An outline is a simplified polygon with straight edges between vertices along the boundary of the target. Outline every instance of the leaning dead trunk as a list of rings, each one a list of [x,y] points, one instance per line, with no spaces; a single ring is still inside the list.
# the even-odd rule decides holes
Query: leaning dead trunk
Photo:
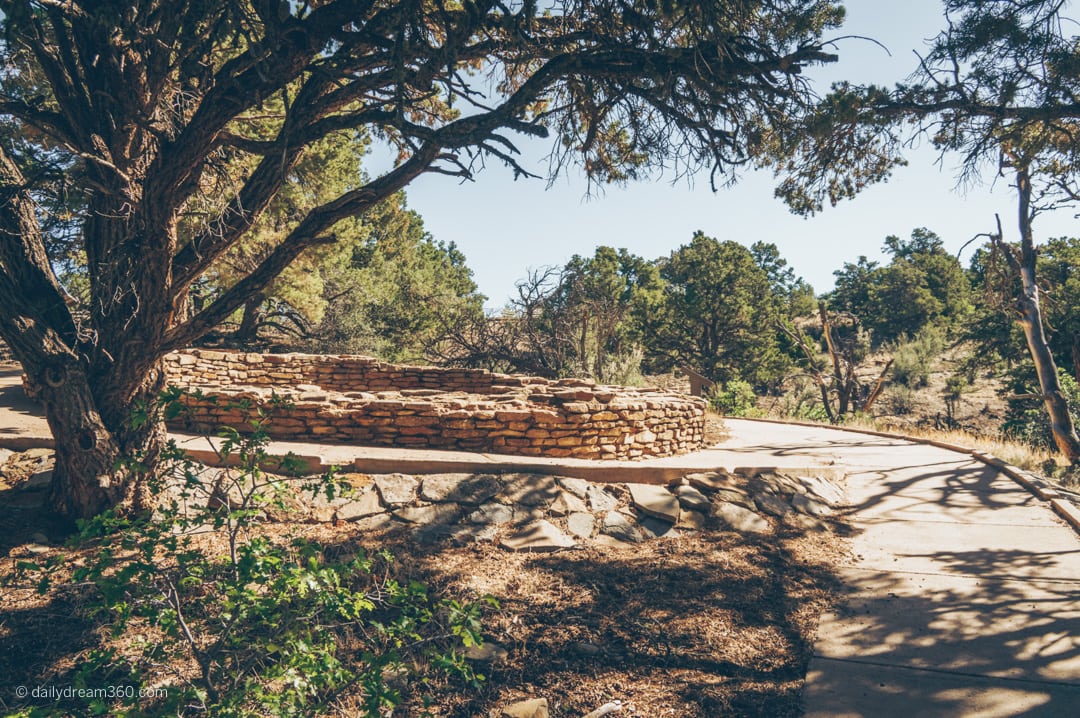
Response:
[[[1026,166],[1021,165],[1017,172],[1017,187],[1019,195],[1019,226],[1021,237],[1020,257],[1006,247],[1005,257],[1021,279],[1021,295],[1015,300],[1019,323],[1024,333],[1029,352],[1034,363],[1044,404],[1050,420],[1053,439],[1058,449],[1065,458],[1074,463],[1080,461],[1080,441],[1073,422],[1068,400],[1062,391],[1055,362],[1044,332],[1038,285],[1036,279],[1036,254],[1034,246],[1030,204],[1032,188]]]

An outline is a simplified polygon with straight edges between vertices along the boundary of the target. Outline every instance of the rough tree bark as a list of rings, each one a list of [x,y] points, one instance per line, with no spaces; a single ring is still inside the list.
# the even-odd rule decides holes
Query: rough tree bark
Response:
[[[1061,388],[1056,365],[1045,334],[1040,301],[1040,293],[1036,278],[1037,253],[1034,245],[1031,208],[1032,188],[1028,167],[1021,161],[1016,170],[1016,186],[1018,194],[1018,221],[1021,240],[1019,251],[1003,243],[1000,221],[995,241],[1000,246],[1011,269],[1021,279],[1021,292],[1016,298],[1017,320],[1023,331],[1029,352],[1035,366],[1043,402],[1050,420],[1052,435],[1057,448],[1066,459],[1074,463],[1080,461],[1080,441],[1073,422],[1068,401]]]
[[[258,293],[247,300],[244,305],[241,322],[233,335],[233,339],[242,346],[248,345],[257,339],[260,322],[262,318],[262,304],[265,300],[263,293]]]
[[[0,315],[0,331],[8,342],[14,357],[24,366],[32,393],[43,402],[49,426],[58,443],[50,499],[60,513],[71,516],[90,516],[114,506],[141,508],[147,504],[145,484],[117,465],[122,457],[138,455],[153,461],[162,448],[163,432],[153,421],[137,427],[131,425],[129,411],[134,402],[153,399],[163,386],[159,357],[143,356],[138,368],[113,362],[93,368],[81,351],[88,349],[66,306],[64,294],[52,273],[35,215],[35,207],[23,177],[8,155],[0,148],[0,266],[0,304],[6,308]]]

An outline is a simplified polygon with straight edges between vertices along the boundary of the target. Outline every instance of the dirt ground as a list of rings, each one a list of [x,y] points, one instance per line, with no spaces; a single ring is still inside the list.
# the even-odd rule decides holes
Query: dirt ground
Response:
[[[549,701],[550,716],[578,718],[610,701],[622,701],[621,716],[711,718],[718,716],[795,716],[800,714],[800,693],[818,617],[835,597],[836,586],[829,568],[844,553],[844,524],[831,522],[825,531],[802,533],[779,526],[772,534],[748,535],[712,528],[690,535],[650,540],[629,548],[590,547],[550,554],[511,553],[490,543],[421,545],[405,530],[363,535],[346,524],[278,524],[270,529],[315,538],[334,552],[387,548],[395,555],[399,579],[419,578],[436,592],[467,597],[494,595],[501,606],[485,618],[485,638],[506,650],[505,660],[477,666],[488,677],[480,691],[443,686],[432,715],[459,718],[501,715],[501,709],[518,700],[543,697]],[[60,547],[68,529],[41,506],[45,491],[27,488],[28,478],[48,469],[48,457],[40,451],[9,457],[0,491],[0,663],[6,686],[62,684],[89,651],[113,641],[83,609],[89,587],[59,585],[39,596],[31,579],[16,577],[13,568],[19,559],[43,560],[62,554],[71,565],[87,558],[78,550]],[[354,714],[356,699],[345,696],[336,709],[339,715]],[[26,705],[0,693],[0,709]],[[399,709],[394,716],[418,715],[416,704]],[[78,706],[68,705],[68,715],[79,715]]]

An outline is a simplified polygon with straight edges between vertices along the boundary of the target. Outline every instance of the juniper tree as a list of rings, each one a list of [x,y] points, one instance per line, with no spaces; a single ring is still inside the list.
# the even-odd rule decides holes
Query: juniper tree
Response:
[[[549,137],[554,148],[554,169],[577,163],[595,181],[625,181],[662,169],[677,176],[703,167],[719,173],[748,160],[767,129],[788,123],[806,107],[811,93],[800,70],[835,58],[824,50],[822,32],[842,19],[842,10],[826,0],[742,0],[738,2],[527,1],[239,0],[11,0],[3,4],[0,111],[27,145],[52,160],[48,167],[25,162],[28,153],[0,147],[0,333],[40,393],[58,447],[52,494],[57,509],[71,516],[89,516],[109,507],[146,504],[141,481],[116,459],[135,453],[152,472],[165,432],[157,422],[130,422],[133,408],[152,401],[164,384],[162,356],[190,344],[240,308],[307,250],[334,241],[336,223],[363,213],[426,172],[468,178],[486,162],[506,162],[520,177],[529,174],[516,149],[518,137]],[[359,129],[391,145],[398,155],[395,166],[306,211],[259,261],[198,311],[188,312],[190,290],[217,260],[244,238],[288,181],[290,171],[313,143]],[[63,174],[86,199],[73,236],[85,257],[89,297],[84,307],[68,306],[48,245],[42,213]],[[189,211],[212,186],[217,168],[240,154],[252,158],[252,166],[217,210],[190,223]],[[249,129],[271,101],[286,109],[268,132]]]

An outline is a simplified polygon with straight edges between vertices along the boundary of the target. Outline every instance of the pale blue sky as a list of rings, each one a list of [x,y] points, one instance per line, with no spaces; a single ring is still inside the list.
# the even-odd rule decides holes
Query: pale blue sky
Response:
[[[876,259],[886,235],[908,236],[913,228],[924,226],[939,234],[953,253],[976,234],[993,229],[995,211],[1001,214],[1007,237],[1015,228],[1015,201],[1004,178],[994,187],[978,187],[963,193],[956,189],[955,157],[937,167],[937,154],[927,147],[909,153],[910,166],[898,169],[890,183],[870,188],[857,198],[807,220],[791,215],[773,195],[774,179],[767,173],[747,173],[735,187],[712,193],[705,173],[692,186],[663,180],[606,188],[604,195],[586,199],[586,180],[576,175],[562,177],[548,190],[544,180],[517,180],[501,166],[490,164],[473,183],[460,184],[455,178],[433,175],[420,178],[407,189],[410,206],[423,216],[427,229],[439,240],[455,242],[465,255],[490,308],[501,307],[529,268],[563,264],[574,254],[589,254],[600,244],[622,247],[650,259],[667,254],[690,239],[695,230],[748,245],[758,240],[774,242],[793,268],[820,293],[833,288],[833,270],[863,254]],[[848,0],[848,22],[835,35],[870,36],[887,46],[892,55],[866,40],[848,39],[838,42],[839,63],[813,74],[821,93],[836,79],[887,84],[905,78],[917,64],[915,55],[943,24],[939,0]],[[1040,216],[1035,229],[1041,238],[1077,234],[1072,211]],[[525,166],[543,176],[548,144],[522,143]],[[961,257],[966,265],[971,251]]]

